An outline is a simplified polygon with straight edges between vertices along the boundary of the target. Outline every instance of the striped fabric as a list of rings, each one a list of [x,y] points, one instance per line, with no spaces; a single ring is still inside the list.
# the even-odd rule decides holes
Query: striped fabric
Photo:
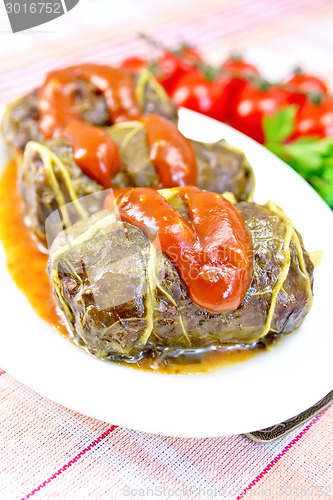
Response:
[[[22,50],[22,34],[17,34],[13,45],[13,35],[3,35],[5,44],[0,49],[0,102],[4,103],[39,85],[47,71],[53,68],[76,62],[91,61],[114,64],[133,54],[144,55],[149,52],[146,43],[137,38],[137,33],[144,31],[165,44],[172,46],[180,40],[185,40],[198,46],[209,60],[216,63],[232,51],[247,53],[250,59],[257,64],[268,77],[281,78],[294,66],[300,64],[322,75],[329,81],[333,80],[333,61],[331,57],[333,6],[332,0],[271,0],[268,8],[266,0],[237,0],[233,2],[212,0],[204,1],[183,1],[180,9],[176,0],[171,1],[148,19],[144,17],[151,2],[139,2],[147,7],[138,13],[139,21],[118,25],[117,20],[112,17],[112,4],[106,0],[99,0],[100,9],[110,13],[110,22],[107,28],[91,30],[88,13],[84,10],[81,14],[79,7],[51,24],[56,29],[62,21],[64,33],[35,33],[24,38],[24,46]],[[123,2],[130,12],[130,0]],[[88,33],[84,32],[85,26],[90,29]]]
[[[237,499],[246,498],[333,498],[333,406],[308,423],[272,444],[259,445],[242,436],[201,439],[180,439],[137,432],[92,419],[51,402],[0,370],[0,500],[39,498],[65,499],[178,498],[192,499],[211,498]],[[123,58],[134,54],[145,55],[148,47],[135,35],[139,31],[144,31],[171,46],[181,38],[196,44],[212,62],[217,62],[232,50],[245,51],[249,59],[258,65],[268,77],[279,79],[295,65],[301,63],[307,68],[324,76],[332,85],[333,75],[332,41],[333,25],[333,4],[331,0],[190,0],[135,1],[81,0],[77,7],[65,16],[25,34],[10,35],[8,21],[4,15],[0,22],[0,99],[2,104],[39,85],[45,72],[55,67],[75,62],[91,60],[98,62],[117,63]]]
[[[229,499],[252,498],[307,497],[316,498],[320,496],[320,491],[327,493],[325,497],[332,497],[332,458],[333,408],[327,410],[307,424],[270,445],[257,444],[242,436],[201,439],[172,438],[133,431],[89,418],[53,403],[39,395],[5,373],[0,376],[0,450],[0,499],[57,498],[83,499],[88,498],[132,498],[136,496],[155,498],[169,498],[173,497],[195,499],[208,497]]]

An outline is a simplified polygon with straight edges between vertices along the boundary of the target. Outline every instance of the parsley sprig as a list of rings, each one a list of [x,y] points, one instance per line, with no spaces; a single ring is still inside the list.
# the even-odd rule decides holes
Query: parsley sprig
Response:
[[[263,126],[264,126],[265,146],[271,151],[287,163],[311,184],[328,205],[333,209],[333,137],[326,138],[310,137],[299,138],[294,140],[289,141],[289,138],[295,129],[295,119],[298,107],[292,105],[280,109],[274,116],[265,116]]]

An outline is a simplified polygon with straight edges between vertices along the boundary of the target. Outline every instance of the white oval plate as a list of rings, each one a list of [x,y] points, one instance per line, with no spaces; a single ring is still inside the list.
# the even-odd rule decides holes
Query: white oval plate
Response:
[[[282,207],[303,236],[306,248],[310,251],[324,249],[323,261],[315,271],[314,301],[312,309],[299,329],[288,336],[272,349],[242,363],[206,375],[164,375],[135,370],[109,362],[99,361],[65,340],[36,315],[7,272],[4,253],[1,246],[0,260],[1,294],[0,367],[47,398],[89,416],[137,430],[174,436],[204,437],[237,434],[257,430],[277,423],[295,415],[318,401],[332,389],[332,375],[333,329],[332,325],[333,241],[333,214],[308,184],[283,162],[252,140],[228,126],[187,110],[180,110],[180,129],[191,138],[204,141],[215,141],[223,137],[232,144],[245,152],[255,171],[257,182],[255,200],[261,204],[272,198]],[[0,158],[5,163],[6,157],[4,147]]]

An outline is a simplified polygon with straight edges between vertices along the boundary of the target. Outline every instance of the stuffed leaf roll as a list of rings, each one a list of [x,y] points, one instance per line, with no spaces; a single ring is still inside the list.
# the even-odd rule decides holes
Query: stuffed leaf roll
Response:
[[[147,236],[147,230],[119,220],[115,213],[103,210],[59,233],[51,248],[48,267],[48,275],[59,303],[67,318],[74,340],[98,358],[135,362],[151,354],[176,357],[177,353],[195,353],[208,348],[220,348],[237,345],[245,348],[259,342],[265,342],[268,337],[290,333],[301,324],[311,304],[313,264],[303,246],[302,239],[282,210],[271,202],[264,206],[246,202],[234,205],[245,224],[253,245],[253,258],[252,277],[240,304],[236,309],[220,312],[214,312],[199,306],[190,299],[188,288],[181,277],[175,264]],[[159,191],[168,201],[190,223],[189,206],[170,190]]]

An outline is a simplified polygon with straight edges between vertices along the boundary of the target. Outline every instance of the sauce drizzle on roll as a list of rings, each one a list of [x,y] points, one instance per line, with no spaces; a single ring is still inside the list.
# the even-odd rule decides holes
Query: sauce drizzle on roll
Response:
[[[65,129],[63,135],[69,139],[72,145],[74,158],[76,163],[86,175],[100,183],[106,189],[111,187],[111,179],[121,169],[121,163],[118,148],[107,132],[103,129],[80,121],[72,121]]]
[[[252,242],[244,221],[234,206],[221,195],[209,192],[204,192],[193,186],[173,188],[172,193],[187,203],[190,223],[157,191],[146,188],[131,188],[115,191],[105,199],[104,207],[112,211],[118,211],[122,220],[140,228],[146,235],[174,264],[187,288],[191,300],[201,307],[214,312],[233,310],[239,306],[246,293],[252,277]]]
[[[136,102],[134,81],[131,75],[125,71],[113,67],[94,64],[82,64],[84,65],[73,66],[53,71],[48,74],[39,92],[39,109],[40,117],[39,122],[40,130],[46,138],[57,137],[61,136],[66,126],[73,120],[82,120],[77,110],[75,101],[77,88],[76,81],[80,78],[88,82],[104,95],[110,118],[113,123],[136,119],[140,116],[141,112]]]
[[[157,115],[146,115],[141,118],[145,126],[150,155],[150,159],[154,164],[160,179],[160,187],[167,188],[178,186],[193,185],[197,185],[197,165],[195,155],[191,144],[189,140],[181,134],[176,125],[162,117]]]

